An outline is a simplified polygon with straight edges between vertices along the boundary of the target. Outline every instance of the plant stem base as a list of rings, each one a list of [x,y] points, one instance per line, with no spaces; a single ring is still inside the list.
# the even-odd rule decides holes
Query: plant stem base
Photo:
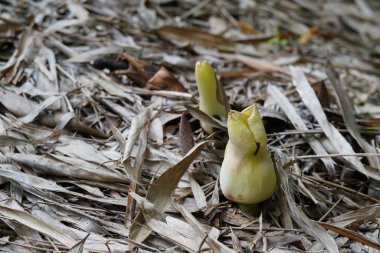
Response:
[[[248,213],[251,215],[256,217],[260,215],[261,210],[260,205],[259,203],[255,204],[238,204],[238,207],[239,209]]]

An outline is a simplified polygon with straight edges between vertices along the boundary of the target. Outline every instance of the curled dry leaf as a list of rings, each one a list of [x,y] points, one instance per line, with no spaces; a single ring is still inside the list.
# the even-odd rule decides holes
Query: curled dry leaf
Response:
[[[166,90],[182,92],[186,92],[186,90],[180,82],[174,77],[172,73],[167,70],[163,65],[155,74],[153,77],[151,77],[147,83],[146,87],[149,89],[156,90]]]
[[[140,87],[145,87],[148,81],[150,76],[146,70],[146,67],[143,62],[131,55],[127,53],[122,53],[119,57],[118,61],[127,61],[129,64],[129,68],[126,70],[117,70],[113,73],[118,76],[121,75],[125,75],[129,77],[134,83]]]

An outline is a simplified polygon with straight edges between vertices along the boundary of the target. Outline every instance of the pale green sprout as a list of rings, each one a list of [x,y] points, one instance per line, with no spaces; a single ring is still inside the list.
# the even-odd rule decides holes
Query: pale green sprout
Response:
[[[267,139],[265,129],[259,112],[257,107],[254,105],[245,109],[241,112],[233,111],[229,113],[227,122],[229,139],[225,151],[224,159],[222,165],[220,175],[220,183],[221,189],[225,197],[231,201],[243,204],[255,204],[268,199],[273,195],[276,185],[276,176],[272,161],[266,147]]]
[[[203,112],[210,116],[219,116],[223,118],[227,118],[229,108],[227,99],[223,89],[220,85],[217,78],[212,66],[206,61],[196,62],[195,71],[196,83],[198,88],[199,94],[199,109]],[[201,127],[208,133],[212,133],[213,131],[211,126],[205,122],[201,122]]]

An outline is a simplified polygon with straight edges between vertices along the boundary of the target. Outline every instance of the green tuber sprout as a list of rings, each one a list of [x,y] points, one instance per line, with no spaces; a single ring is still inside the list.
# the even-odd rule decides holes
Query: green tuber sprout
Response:
[[[229,139],[225,151],[224,159],[222,165],[220,175],[220,183],[221,189],[225,197],[230,200],[242,204],[255,204],[270,198],[273,194],[276,186],[276,176],[272,161],[266,147],[267,141],[265,129],[259,112],[256,106],[254,105],[245,109],[241,112],[233,111],[229,113],[227,122]]]
[[[229,108],[227,99],[223,89],[220,85],[217,78],[215,73],[211,64],[206,61],[197,62],[195,68],[195,73],[196,81],[199,93],[199,109],[203,112],[210,116],[219,116],[226,119]],[[208,124],[204,122],[201,122],[201,127],[208,133],[212,133],[212,127]]]

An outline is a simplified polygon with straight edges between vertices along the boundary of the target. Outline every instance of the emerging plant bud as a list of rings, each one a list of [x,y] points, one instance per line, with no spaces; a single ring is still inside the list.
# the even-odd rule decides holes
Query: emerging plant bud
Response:
[[[267,141],[265,129],[259,112],[256,106],[254,105],[245,109],[241,112],[233,111],[229,113],[227,122],[228,128],[229,140],[226,147],[220,174],[220,183],[221,189],[225,197],[232,201],[243,204],[252,204],[261,202],[271,197],[275,191],[276,183],[276,177],[273,165],[269,154],[266,148]]]
[[[219,84],[218,80],[212,67],[206,60],[202,62],[197,62],[195,68],[195,73],[196,81],[199,93],[199,109],[203,112],[210,116],[220,116],[226,119],[229,108],[227,99],[223,89]],[[201,127],[208,133],[212,133],[212,128],[208,123],[201,122]]]

